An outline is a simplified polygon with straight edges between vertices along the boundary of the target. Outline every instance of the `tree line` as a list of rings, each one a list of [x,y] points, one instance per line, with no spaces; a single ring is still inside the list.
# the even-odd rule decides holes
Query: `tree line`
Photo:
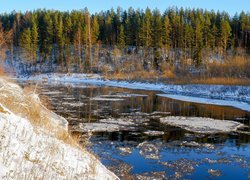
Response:
[[[166,60],[172,52],[178,53],[178,58],[189,59],[197,66],[202,64],[204,52],[211,52],[226,58],[228,49],[236,54],[240,49],[247,53],[250,51],[250,13],[242,12],[231,17],[227,12],[217,12],[198,9],[168,8],[163,14],[157,9],[152,10],[148,8],[145,10],[129,8],[128,10],[123,10],[119,7],[115,10],[113,9],[92,14],[86,8],[82,10],[74,10],[70,12],[63,12],[52,10],[39,9],[34,11],[5,13],[0,15],[0,39],[2,34],[7,33],[12,36],[7,41],[12,52],[17,47],[25,59],[31,62],[46,61],[53,59],[53,63],[60,64],[67,67],[67,63],[77,64],[80,69],[88,69],[93,66],[95,50],[99,47],[103,45],[110,47],[115,47],[123,51],[125,49],[129,54],[129,48],[134,46],[137,50],[142,48],[144,53],[144,59],[153,54],[153,59],[154,67],[158,69],[163,53]],[[169,59],[174,63],[176,56]],[[143,64],[146,69],[147,62],[143,60]]]

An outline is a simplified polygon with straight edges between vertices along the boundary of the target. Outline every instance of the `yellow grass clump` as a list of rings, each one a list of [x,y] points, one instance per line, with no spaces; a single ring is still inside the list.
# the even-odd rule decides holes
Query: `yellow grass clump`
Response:
[[[78,146],[78,139],[72,138],[69,134],[67,130],[67,123],[65,119],[57,115],[45,107],[43,103],[45,103],[48,107],[50,104],[48,99],[44,95],[41,101],[39,97],[36,93],[38,87],[35,86],[30,86],[23,89],[17,85],[3,78],[0,78],[0,95],[1,93],[0,103],[5,107],[15,114],[21,117],[28,119],[34,127],[46,130],[47,133],[51,133],[59,139],[65,142],[65,143]],[[0,112],[4,112],[4,108],[3,110],[0,105],[0,107]]]

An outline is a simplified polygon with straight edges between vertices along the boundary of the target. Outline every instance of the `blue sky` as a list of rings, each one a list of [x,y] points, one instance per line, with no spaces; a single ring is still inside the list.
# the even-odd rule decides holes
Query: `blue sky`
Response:
[[[237,12],[241,12],[242,10],[246,11],[250,11],[250,0],[0,0],[0,13],[6,12],[10,12],[13,10],[20,11],[33,10],[38,8],[42,8],[60,10],[65,11],[75,9],[82,9],[87,6],[89,10],[92,13],[98,12],[102,10],[107,10],[112,8],[112,7],[116,9],[119,6],[127,10],[130,6],[136,9],[139,8],[144,9],[149,6],[152,9],[157,8],[163,11],[170,6],[184,7],[191,8],[202,8],[210,10],[214,9],[215,11],[219,10],[221,11],[226,10],[230,15],[234,15]]]

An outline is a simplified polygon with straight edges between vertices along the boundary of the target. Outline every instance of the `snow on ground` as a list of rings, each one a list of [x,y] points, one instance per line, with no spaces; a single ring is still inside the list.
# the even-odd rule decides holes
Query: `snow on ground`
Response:
[[[80,148],[77,144],[72,141],[67,142],[62,138],[59,139],[59,134],[54,134],[61,132],[62,134],[67,133],[65,124],[59,123],[57,124],[61,127],[56,126],[62,131],[51,129],[56,127],[54,126],[50,127],[49,129],[32,123],[29,118],[20,112],[16,114],[16,109],[22,106],[18,107],[18,103],[23,102],[23,106],[27,106],[27,109],[33,109],[39,101],[38,96],[32,94],[31,99],[34,107],[26,105],[28,96],[24,94],[20,87],[14,84],[0,78],[0,91],[1,95],[0,102],[0,179],[118,179],[113,173],[108,170],[92,155],[84,149]],[[51,122],[54,123],[58,121],[62,122],[65,119],[41,106],[38,106],[42,108],[41,113],[42,117],[50,117]],[[10,98],[13,102],[8,103],[6,98]],[[32,118],[36,116],[28,116]]]
[[[223,133],[225,133],[237,131],[237,129],[245,127],[245,125],[241,123],[233,121],[225,120],[218,120],[209,118],[193,117],[170,116],[169,116],[160,119],[160,122],[164,124],[175,126],[185,129],[189,131],[206,134]]]
[[[1,147],[0,156],[0,179],[78,179],[116,179],[116,176],[107,170],[102,164],[86,151],[76,147],[66,144],[62,141],[54,137],[44,133],[43,129],[35,129],[28,120],[15,115],[1,105],[1,107],[6,111],[0,113],[0,149]]]
[[[20,77],[17,79],[22,80],[43,81],[47,81],[51,83],[84,83],[96,85],[101,85],[118,87],[134,89],[151,90],[161,91],[162,92],[173,95],[181,95],[181,98],[188,97],[198,97],[201,99],[195,99],[195,102],[202,102],[202,103],[206,102],[210,104],[214,102],[208,101],[206,99],[228,100],[227,101],[226,105],[235,107],[250,111],[250,106],[249,108],[250,100],[250,86],[241,86],[219,85],[199,85],[195,84],[183,85],[178,85],[158,83],[129,82],[125,81],[107,80],[98,75],[94,74],[59,74],[56,73],[52,74],[42,74],[33,76],[25,77]],[[216,104],[219,105],[224,105],[224,102],[217,101]],[[245,104],[238,105],[242,102],[245,102]],[[204,98],[203,100],[200,98]]]

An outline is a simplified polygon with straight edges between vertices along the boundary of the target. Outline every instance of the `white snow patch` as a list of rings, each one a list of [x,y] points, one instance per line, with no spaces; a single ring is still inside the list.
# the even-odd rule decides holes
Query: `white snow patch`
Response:
[[[14,114],[2,105],[0,103],[0,107],[7,112],[0,112],[0,166],[0,179],[118,179],[115,175],[109,171],[92,155],[85,150],[81,149],[78,147],[67,144],[50,134],[46,134],[43,129],[34,128],[29,121]]]

